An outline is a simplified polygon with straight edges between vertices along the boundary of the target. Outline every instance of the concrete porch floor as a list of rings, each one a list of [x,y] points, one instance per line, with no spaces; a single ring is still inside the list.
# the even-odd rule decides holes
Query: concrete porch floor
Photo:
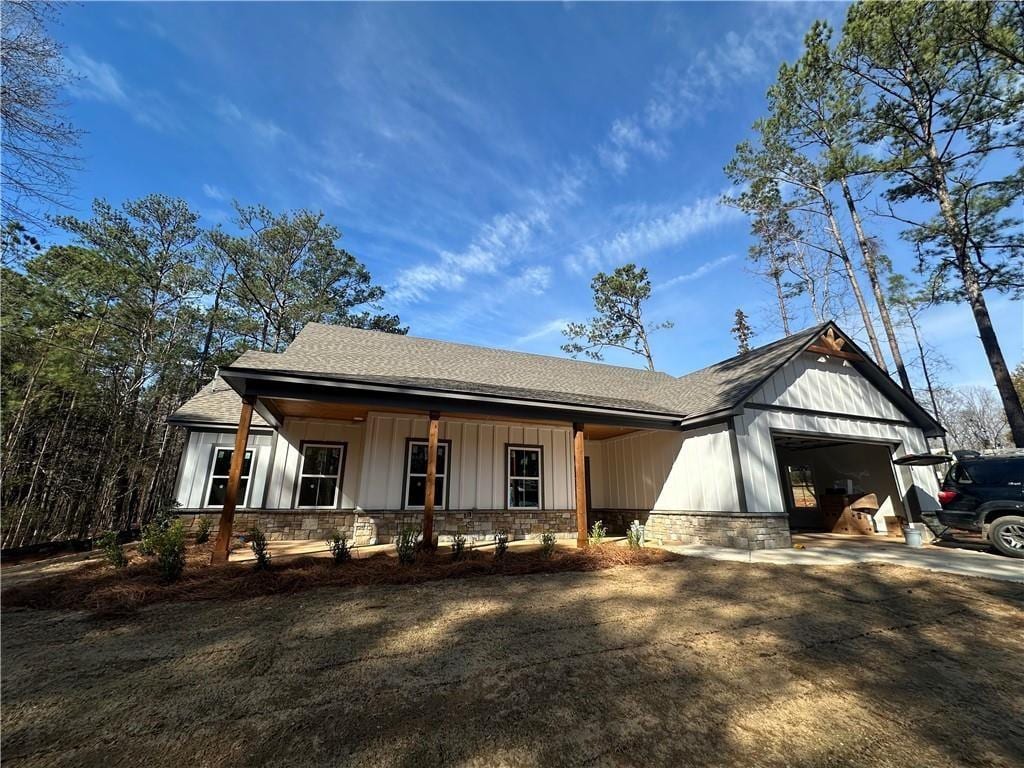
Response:
[[[793,535],[794,548],[754,551],[749,551],[702,545],[665,545],[664,548],[682,554],[719,560],[786,565],[840,565],[864,562],[874,562],[918,568],[960,575],[988,578],[1007,581],[1024,582],[1024,560],[1005,557],[989,550],[981,541],[951,542],[936,542],[917,549],[906,546],[901,538],[882,536],[862,536],[826,533],[799,533]]]

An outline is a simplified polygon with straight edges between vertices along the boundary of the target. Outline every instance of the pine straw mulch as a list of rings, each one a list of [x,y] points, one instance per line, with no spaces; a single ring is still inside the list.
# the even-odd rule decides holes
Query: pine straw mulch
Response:
[[[595,571],[621,566],[646,566],[681,560],[683,556],[659,549],[632,549],[611,544],[580,549],[558,549],[547,559],[538,551],[509,551],[502,559],[496,559],[491,551],[470,551],[458,562],[445,553],[420,553],[414,564],[402,564],[393,556],[381,553],[336,565],[330,558],[304,556],[271,563],[269,570],[257,571],[251,561],[210,566],[210,545],[190,546],[185,570],[178,582],[163,583],[153,560],[134,555],[127,567],[116,569],[102,561],[91,562],[71,572],[42,578],[4,589],[0,598],[3,608],[86,610],[98,615],[125,614],[144,606],[160,603],[206,600],[240,600],[258,596],[292,594],[316,588],[414,584],[431,581],[493,575],[513,576],[546,573]]]

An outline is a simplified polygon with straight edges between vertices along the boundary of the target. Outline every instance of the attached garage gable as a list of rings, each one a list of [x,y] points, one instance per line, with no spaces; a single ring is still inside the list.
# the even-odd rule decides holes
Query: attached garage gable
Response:
[[[772,375],[765,383],[750,396],[748,403],[784,408],[907,422],[909,418],[847,359],[826,356],[812,352],[802,352]]]

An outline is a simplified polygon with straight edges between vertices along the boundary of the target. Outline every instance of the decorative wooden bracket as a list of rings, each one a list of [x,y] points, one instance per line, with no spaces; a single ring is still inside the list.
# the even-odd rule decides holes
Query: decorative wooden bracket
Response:
[[[828,356],[840,358],[855,361],[864,361],[861,355],[843,350],[846,340],[835,335],[833,328],[829,328],[818,340],[817,342],[807,347],[807,351]]]

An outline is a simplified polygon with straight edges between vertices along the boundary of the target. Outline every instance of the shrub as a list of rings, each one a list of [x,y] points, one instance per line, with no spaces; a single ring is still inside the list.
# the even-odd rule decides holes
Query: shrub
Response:
[[[457,561],[462,559],[465,554],[465,549],[467,541],[465,536],[460,531],[452,538],[452,559]]]
[[[174,519],[168,509],[159,511],[154,518],[147,524],[143,527],[140,542],[138,547],[138,551],[145,556],[151,556],[156,554],[155,548],[155,544],[157,540],[171,525]]]
[[[115,531],[108,531],[102,535],[97,539],[97,543],[108,563],[116,568],[120,568],[125,567],[128,563],[128,559],[123,549],[118,541],[118,533]]]
[[[638,520],[634,520],[631,524],[627,532],[627,542],[630,548],[635,549],[639,549],[643,547],[644,541],[644,527]]]
[[[256,558],[255,566],[256,570],[265,570],[269,568],[271,559],[268,541],[261,529],[255,527],[249,532],[250,546]]]
[[[548,558],[552,557],[555,548],[556,540],[555,534],[550,532],[545,532],[540,537],[542,557]]]
[[[496,559],[500,559],[504,557],[508,549],[509,535],[507,531],[502,529],[494,533],[495,549],[494,555]]]
[[[335,564],[342,564],[352,559],[351,547],[346,537],[336,530],[327,537],[327,542]]]
[[[210,537],[210,533],[212,529],[212,523],[209,518],[201,517],[198,522],[196,531],[195,540],[197,544],[202,544],[208,542]]]
[[[396,540],[396,548],[399,561],[404,564],[409,564],[415,561],[416,556],[419,533],[418,529],[406,527],[401,531]]]
[[[592,526],[589,535],[589,543],[592,545],[599,545],[603,543],[603,541],[607,534],[607,530],[604,526],[602,521],[598,520]]]
[[[184,527],[181,520],[174,520],[165,530],[153,537],[152,541],[153,551],[156,556],[162,579],[167,582],[177,581],[185,567],[185,546],[186,540]]]

